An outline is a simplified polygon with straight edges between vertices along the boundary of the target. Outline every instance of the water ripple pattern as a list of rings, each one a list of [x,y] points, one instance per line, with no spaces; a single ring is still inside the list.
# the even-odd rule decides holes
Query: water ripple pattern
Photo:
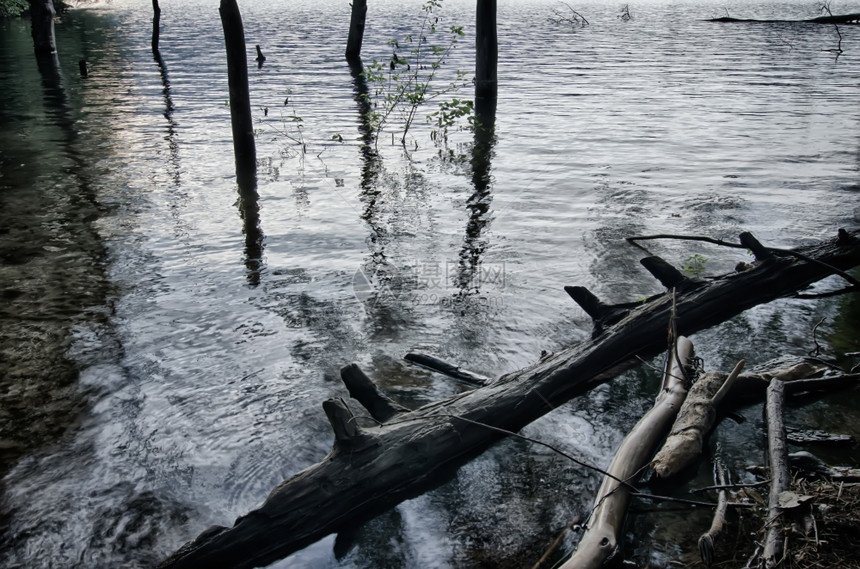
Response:
[[[53,114],[27,97],[45,90],[32,58],[26,24],[0,20],[4,54],[0,58],[2,191],[12,195],[33,180],[55,201],[88,190],[94,210],[85,216],[99,247],[76,294],[105,285],[96,309],[65,317],[56,349],[75,366],[74,413],[54,438],[23,454],[3,480],[0,564],[5,567],[148,567],[213,524],[227,525],[262,502],[276,484],[326,456],[333,440],[320,403],[346,394],[336,375],[340,366],[355,361],[399,402],[415,407],[459,392],[465,387],[401,361],[407,351],[426,351],[489,375],[510,372],[589,335],[590,321],[563,293],[563,285],[586,285],[606,301],[629,301],[659,291],[623,238],[632,234],[671,232],[730,238],[747,229],[775,247],[833,235],[839,226],[856,223],[860,156],[860,29],[845,26],[839,60],[832,27],[782,24],[749,27],[707,23],[724,11],[718,2],[630,3],[633,20],[624,23],[615,4],[589,0],[575,6],[591,23],[580,28],[551,23],[552,0],[499,1],[499,98],[489,170],[476,173],[471,132],[453,132],[447,146],[433,141],[422,117],[404,147],[391,144],[392,123],[374,150],[364,146],[352,78],[343,57],[350,8],[346,0],[240,0],[249,52],[259,43],[268,60],[248,69],[259,162],[257,196],[240,195],[235,184],[223,39],[216,2],[162,0],[161,67],[150,52],[151,4],[140,0],[75,8],[56,24],[67,111]],[[383,514],[336,541],[332,536],[272,566],[285,568],[516,567],[532,565],[559,530],[588,510],[597,475],[523,440],[505,440],[468,465],[446,485]],[[530,425],[524,431],[600,467],[655,395],[658,373],[646,368],[629,373]],[[742,357],[767,360],[775,350],[806,351],[798,331],[840,311],[839,299],[813,302],[788,300],[757,309],[695,339],[711,370]],[[388,62],[391,38],[404,38],[420,19],[420,2],[371,1],[363,56]],[[473,1],[444,0],[444,21],[464,25],[466,36],[439,72],[444,79],[473,68]],[[665,241],[652,250],[679,265],[694,252],[706,257],[709,274],[730,270],[743,253]],[[736,17],[812,17],[808,1],[731,3],[727,7]],[[15,145],[25,138],[53,151],[52,168],[26,161]],[[643,532],[637,563],[661,568],[670,562]],[[750,452],[739,434],[723,446],[741,464]],[[85,211],[71,199],[42,221],[53,229],[66,211]],[[77,59],[89,61],[90,77],[77,76]],[[83,238],[69,234],[67,247],[82,249]],[[860,11],[848,1],[839,11]]]

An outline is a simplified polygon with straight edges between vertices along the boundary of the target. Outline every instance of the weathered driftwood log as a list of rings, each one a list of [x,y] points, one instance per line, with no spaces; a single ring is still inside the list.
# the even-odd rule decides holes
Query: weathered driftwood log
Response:
[[[717,372],[705,373],[692,385],[667,438],[651,465],[658,477],[667,478],[676,474],[687,466],[701,454],[705,438],[715,423],[717,407],[731,389],[746,360],[741,360],[727,377]]]
[[[622,554],[620,538],[630,496],[629,484],[650,460],[678,412],[687,394],[685,372],[682,366],[688,365],[693,349],[692,343],[686,337],[680,337],[668,356],[661,389],[654,405],[637,423],[623,440],[607,471],[609,475],[605,477],[597,493],[592,511],[586,524],[586,529],[575,551],[561,569],[598,569],[619,562]]]
[[[762,557],[763,568],[770,569],[781,565],[784,550],[783,545],[783,536],[782,509],[780,505],[780,494],[788,490],[791,482],[788,457],[786,435],[783,413],[784,391],[784,382],[777,380],[772,380],[767,391],[767,398],[765,407],[768,431],[768,452],[771,480],[768,501],[768,511],[767,530]]]
[[[397,413],[388,420],[377,417],[378,426],[358,427],[350,410],[338,399],[324,403],[337,435],[329,456],[276,487],[261,507],[238,519],[232,528],[212,527],[175,553],[159,567],[255,567],[269,564],[331,533],[374,516],[446,480],[459,468],[503,436],[497,428],[514,432],[558,406],[638,364],[639,358],[655,356],[665,349],[666,324],[673,314],[678,334],[690,334],[726,320],[748,308],[786,296],[828,275],[830,269],[801,258],[778,257],[756,263],[746,271],[713,278],[676,295],[657,295],[620,314],[613,310],[615,323],[590,340],[551,355],[522,370],[499,377],[489,385],[407,412]],[[840,231],[838,238],[801,249],[806,255],[843,270],[860,264],[860,233]]]

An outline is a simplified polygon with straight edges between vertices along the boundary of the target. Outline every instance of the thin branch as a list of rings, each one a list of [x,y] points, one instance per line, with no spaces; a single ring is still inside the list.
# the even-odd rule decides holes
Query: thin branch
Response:
[[[748,249],[743,245],[729,242],[704,236],[694,236],[670,234],[655,234],[657,235],[635,236],[626,238],[627,241],[634,245],[636,241],[659,239],[670,239],[706,242],[721,246],[733,248]],[[769,247],[762,247],[767,251],[774,253],[791,256],[810,263],[816,264],[825,268],[832,273],[840,276],[855,287],[860,289],[860,282],[849,274],[833,266],[793,250]]]
[[[814,348],[808,352],[808,356],[816,357],[821,354],[821,347],[817,340],[816,333],[819,326],[824,322],[826,318],[822,317],[812,328],[812,340],[814,344]]]
[[[689,493],[701,493],[712,490],[717,490],[741,488],[748,488],[766,485],[770,483],[770,478],[762,481],[753,483],[745,483],[727,484],[707,486],[706,487],[690,489]]]
[[[571,522],[562,530],[553,542],[531,569],[539,569],[540,567],[559,546],[567,532],[571,530],[580,520],[579,516],[575,516]]]

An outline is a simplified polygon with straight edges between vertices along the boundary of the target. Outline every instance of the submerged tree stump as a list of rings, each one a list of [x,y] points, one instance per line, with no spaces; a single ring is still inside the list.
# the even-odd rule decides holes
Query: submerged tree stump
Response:
[[[857,233],[840,230],[838,238],[798,250],[804,257],[775,255],[757,261],[746,270],[704,280],[686,282],[672,293],[659,294],[634,305],[605,305],[584,289],[572,289],[577,296],[593,299],[588,308],[598,331],[592,339],[546,357],[525,369],[498,377],[488,385],[408,412],[359,377],[354,395],[367,411],[357,413],[342,399],[325,400],[323,407],[335,434],[332,450],[322,461],[297,474],[274,489],[262,506],[237,519],[232,528],[214,526],[161,563],[160,568],[240,568],[265,566],[328,535],[372,517],[447,480],[460,467],[509,432],[514,432],[560,405],[666,349],[667,324],[671,321],[677,335],[687,335],[724,321],[746,309],[792,293],[831,274],[834,269],[847,269],[860,264],[860,240]],[[348,366],[344,381],[354,381],[355,366]]]

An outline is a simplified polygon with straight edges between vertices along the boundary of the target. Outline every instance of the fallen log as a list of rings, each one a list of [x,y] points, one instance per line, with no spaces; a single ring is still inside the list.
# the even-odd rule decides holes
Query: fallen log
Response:
[[[396,410],[390,418],[374,412],[377,390],[362,389],[370,416],[355,413],[344,401],[335,398],[322,404],[336,434],[332,450],[322,461],[302,471],[274,489],[261,507],[238,518],[232,528],[213,526],[173,554],[159,566],[165,568],[210,567],[258,567],[272,563],[344,527],[352,526],[444,482],[460,467],[504,436],[499,429],[515,432],[560,405],[665,350],[666,324],[672,317],[677,334],[688,335],[724,321],[749,308],[791,294],[827,276],[833,271],[820,263],[844,270],[860,264],[860,232],[839,230],[838,238],[798,249],[809,259],[777,255],[756,261],[746,270],[686,284],[681,292],[658,294],[633,307],[615,310],[606,304],[613,323],[595,322],[604,329],[592,339],[550,355],[522,370],[501,376],[486,386],[456,395],[409,412]],[[390,403],[383,402],[378,408],[391,409]]]
[[[669,353],[666,364],[663,382],[655,404],[637,423],[623,440],[610,465],[595,498],[594,506],[586,524],[586,529],[570,559],[562,565],[561,569],[597,569],[618,563],[621,559],[621,534],[630,496],[630,482],[649,462],[687,395],[685,369],[692,357],[693,345],[686,337],[680,337]]]
[[[786,19],[747,19],[735,18],[727,16],[709,19],[707,21],[711,22],[726,23],[800,23],[825,24],[834,24],[855,25],[860,24],[860,13],[852,13],[852,14],[820,16],[815,18],[794,20]]]
[[[667,438],[662,447],[652,461],[652,467],[659,478],[668,478],[678,473],[701,454],[705,438],[715,423],[718,406],[730,390],[745,364],[745,360],[741,360],[727,377],[717,372],[705,373],[692,385]]]
[[[771,480],[768,498],[768,509],[767,530],[762,557],[763,568],[771,569],[782,564],[784,549],[783,538],[784,534],[782,517],[783,509],[780,503],[780,495],[788,490],[791,482],[783,411],[784,393],[784,382],[777,380],[772,380],[768,388],[765,408],[768,434],[768,454]]]

